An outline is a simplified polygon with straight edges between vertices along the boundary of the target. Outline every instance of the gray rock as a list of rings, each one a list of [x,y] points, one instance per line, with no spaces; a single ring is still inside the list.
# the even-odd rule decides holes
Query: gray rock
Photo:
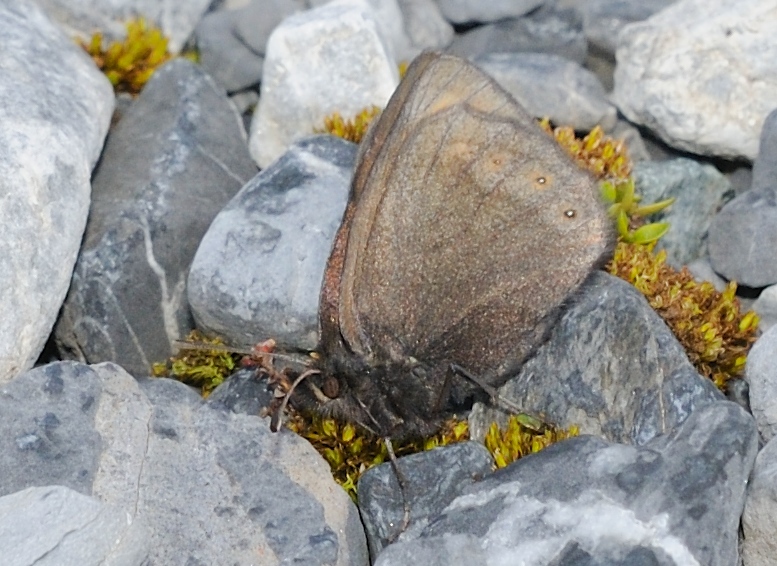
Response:
[[[646,20],[626,26],[618,36],[617,59],[613,100],[630,121],[646,126],[671,146],[699,154],[725,157],[754,159],[758,151],[758,136],[766,116],[775,106],[774,92],[777,88],[777,20],[772,2],[753,0],[732,3],[725,0],[684,0],[668,7]]]
[[[691,262],[687,265],[688,269],[696,281],[702,282],[706,281],[712,283],[716,290],[720,292],[723,292],[727,285],[726,281],[714,272],[711,265],[710,265],[708,257],[701,257]]]
[[[217,212],[257,171],[248,153],[239,117],[221,89],[193,63],[180,58],[159,69],[108,139],[106,149],[93,180],[93,202],[82,248],[56,333],[63,355],[90,362],[115,361],[136,375],[147,375],[152,362],[163,360],[171,354],[171,342],[185,335],[193,326],[186,298],[186,275],[199,242]]]
[[[437,5],[434,0],[397,0],[402,13],[405,31],[409,45],[405,54],[398,53],[397,57],[401,62],[403,55],[410,60],[424,49],[441,50],[449,46],[454,37],[453,27],[443,17]]]
[[[268,380],[259,376],[256,369],[244,368],[232,374],[207,397],[207,405],[220,410],[227,410],[234,413],[257,416],[264,409],[269,407],[274,397],[273,392],[268,385]]]
[[[479,0],[436,0],[443,15],[453,23],[484,22],[491,22],[509,18],[518,17],[527,13],[544,4],[548,0],[492,0],[486,3]]]
[[[210,0],[191,0],[184,2],[172,0],[38,0],[53,20],[57,21],[68,31],[68,35],[80,35],[87,38],[98,29],[110,40],[120,40],[126,36],[125,21],[142,17],[158,26],[169,39],[168,49],[174,53],[179,52],[210,4]]]
[[[266,45],[272,31],[287,17],[295,13],[307,10],[310,6],[310,2],[305,0],[251,0],[242,8],[229,11],[232,15],[233,31],[236,39],[242,43],[255,54],[262,55],[266,54]]]
[[[716,272],[728,279],[750,287],[762,287],[777,284],[777,109],[768,115],[761,134],[761,148],[753,169],[753,184],[751,189],[738,196],[724,207],[713,220],[709,230],[709,248],[711,263]]]
[[[639,130],[627,121],[619,119],[613,127],[606,131],[608,135],[615,139],[624,141],[630,160],[634,163],[645,161],[649,161],[651,157],[646,144]]]
[[[437,515],[456,497],[475,482],[491,474],[494,463],[489,451],[481,444],[474,441],[442,447],[397,459],[397,465],[405,480],[404,489],[400,489],[397,475],[391,463],[385,463],[367,471],[358,481],[358,494],[360,513],[364,523],[371,556],[375,557],[385,547],[400,535],[404,517],[404,504],[406,500],[410,511],[409,522],[425,522]]]
[[[777,530],[777,441],[771,440],[758,454],[748,488],[742,523],[744,538],[742,545],[742,557],[744,566],[771,566],[777,553],[777,542],[774,535]]]
[[[711,165],[704,165],[690,159],[681,158],[660,162],[639,162],[634,165],[633,172],[636,192],[643,197],[642,203],[648,204],[674,197],[675,201],[670,207],[648,217],[649,222],[669,222],[671,227],[668,233],[659,240],[657,249],[666,249],[669,264],[679,268],[707,254],[707,234],[711,221],[723,205],[734,197],[733,190],[725,176]]]
[[[626,565],[725,566],[737,563],[738,527],[745,500],[745,487],[757,453],[757,435],[752,417],[734,403],[721,401],[696,410],[674,434],[660,437],[642,448],[612,444],[598,438],[580,437],[558,443],[538,453],[526,457],[466,489],[437,516],[411,527],[396,543],[386,548],[376,561],[376,566],[415,564],[456,566],[473,564]]]
[[[346,205],[357,145],[332,136],[320,135],[297,142],[281,157],[247,184],[216,217],[202,240],[192,263],[188,281],[188,299],[198,327],[208,333],[219,335],[232,345],[249,347],[270,336],[286,347],[312,349],[318,344],[318,300],[326,262]]]
[[[589,130],[599,124],[607,130],[616,124],[617,110],[608,102],[603,88],[594,75],[576,63],[555,55],[540,53],[493,53],[476,58],[473,62],[491,76],[534,116],[540,118],[549,117],[554,124],[572,127],[577,130]]]
[[[583,434],[601,435],[613,441],[642,445],[659,435],[673,431],[696,409],[724,398],[713,383],[696,372],[676,338],[639,292],[626,282],[598,271],[552,332],[549,339],[523,367],[520,372],[500,389],[499,394],[529,414],[544,415],[547,421],[567,428],[575,423]],[[470,421],[473,438],[481,438],[489,423],[500,418],[494,409],[473,411]]]
[[[777,323],[777,285],[773,285],[764,289],[753,303],[752,308],[759,316],[759,329],[766,331]]]
[[[561,11],[541,9],[523,17],[503,20],[477,27],[455,37],[448,51],[461,57],[472,59],[488,53],[521,52],[534,52],[554,54],[576,62],[582,65],[586,58],[587,46],[582,29],[582,19],[572,10]]]
[[[751,408],[761,434],[765,441],[770,441],[777,433],[777,327],[772,327],[759,337],[747,356],[745,371],[745,377],[750,386]]]
[[[648,2],[641,0],[588,0],[584,2],[577,2],[575,6],[582,14],[586,38],[594,48],[614,56],[616,49],[618,35],[623,27],[630,23],[644,20],[677,1],[675,0],[652,0]]]
[[[141,521],[133,520],[129,514],[61,485],[29,488],[0,498],[0,542],[2,546],[5,566],[141,566],[147,562],[150,551],[150,543],[147,530]]]
[[[325,118],[335,112],[350,118],[373,104],[383,108],[398,84],[398,70],[392,55],[392,47],[386,43],[375,19],[374,11],[365,6],[347,3],[334,3],[291,16],[283,21],[273,32],[268,42],[259,103],[251,124],[250,147],[252,156],[263,169],[285,152],[292,142],[312,134],[316,128],[322,128]]]
[[[221,85],[230,93],[258,84],[261,78],[264,58],[264,53],[253,50],[235,34],[235,26],[242,13],[242,9],[233,11],[220,11],[209,13],[201,20],[196,29],[195,34],[202,67]]]
[[[62,485],[111,505],[149,527],[150,564],[227,564],[278,563],[364,565],[367,561],[367,546],[356,508],[345,492],[333,482],[326,463],[307,442],[287,430],[272,434],[265,419],[214,409],[191,388],[168,379],[144,379],[138,382],[115,364],[102,364],[89,367],[69,361],[35,368],[3,386],[0,399],[0,497],[33,486]]]
[[[111,85],[79,47],[63,33],[32,3],[20,1],[0,3],[0,35],[3,39],[0,51],[0,166],[0,249],[0,311],[5,313],[0,324],[0,384],[32,366],[44,347],[67,291],[86,222],[89,207],[91,170],[99,157],[115,102]]]

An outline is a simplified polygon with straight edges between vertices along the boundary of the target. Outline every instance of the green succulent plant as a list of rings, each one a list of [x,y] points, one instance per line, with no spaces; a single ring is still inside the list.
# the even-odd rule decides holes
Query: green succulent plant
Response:
[[[671,205],[675,201],[674,197],[648,205],[640,206],[641,197],[635,194],[634,178],[630,177],[625,179],[613,180],[607,180],[601,183],[601,195],[606,202],[610,203],[609,214],[615,221],[618,234],[623,241],[629,243],[646,244],[657,241],[669,230],[670,226],[668,222],[662,222],[639,225],[645,217],[656,213]]]

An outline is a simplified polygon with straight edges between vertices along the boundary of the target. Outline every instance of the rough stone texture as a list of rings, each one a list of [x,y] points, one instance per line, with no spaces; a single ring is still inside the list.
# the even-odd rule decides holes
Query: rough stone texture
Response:
[[[709,249],[711,262],[714,270],[727,278],[751,287],[763,287],[777,283],[777,108],[768,115],[761,133],[759,154],[753,167],[751,188],[727,204],[714,219],[709,229]]]
[[[384,107],[398,83],[398,74],[391,47],[383,39],[371,10],[355,5],[334,3],[288,17],[273,31],[268,42],[259,103],[251,125],[250,144],[251,154],[262,169],[283,154],[292,142],[313,133],[315,129],[323,127],[325,117],[337,112],[346,117],[352,116],[373,105]]]
[[[777,4],[771,1],[751,0],[732,2],[725,0],[683,0],[666,8],[646,21],[628,25],[618,37],[613,101],[630,121],[644,125],[673,147],[701,154],[754,160],[758,152],[758,136],[766,116],[775,107],[774,93],[777,89]]]
[[[109,137],[104,155],[93,179],[93,200],[86,232],[70,290],[56,331],[63,355],[90,362],[113,361],[136,375],[147,375],[152,362],[163,360],[171,354],[171,342],[184,336],[193,326],[186,299],[185,283],[189,265],[203,234],[219,210],[256,172],[245,143],[245,134],[239,118],[224,92],[193,63],[180,58],[159,69]]]
[[[54,20],[58,21],[71,35],[79,34],[84,37],[89,37],[98,29],[111,40],[122,39],[126,34],[125,22],[140,16],[160,27],[169,40],[168,48],[176,54],[181,49],[210,4],[210,0],[188,0],[184,2],[177,0],[37,0]]]
[[[521,52],[534,52],[554,54],[576,62],[582,65],[586,58],[587,46],[582,27],[582,19],[572,10],[541,9],[524,17],[503,20],[490,24],[479,26],[455,37],[447,52],[466,58],[473,58],[490,53]]]
[[[575,7],[581,14],[583,19],[585,35],[587,39],[594,48],[614,56],[616,50],[618,34],[626,24],[644,20],[677,1],[678,0],[651,0],[647,2],[643,0],[587,0],[583,2],[575,2]]]
[[[777,323],[777,285],[773,285],[764,289],[752,305],[752,309],[759,315],[759,327],[762,331],[766,331]]]
[[[473,564],[592,565],[730,566],[737,563],[738,526],[745,500],[745,487],[757,453],[757,435],[752,417],[735,404],[721,401],[695,411],[674,435],[658,438],[641,448],[612,444],[594,437],[581,437],[558,443],[538,453],[526,457],[469,488],[426,524],[418,523],[379,556],[375,566],[418,564],[429,566],[469,566]]]
[[[491,474],[494,461],[487,449],[478,442],[467,442],[434,449],[398,459],[397,466],[405,478],[405,488],[401,489],[392,463],[385,463],[369,470],[360,479],[358,485],[359,506],[366,533],[371,556],[376,557],[381,550],[400,535],[406,501],[410,509],[410,523],[424,522],[440,513],[449,503],[470,485]]]
[[[115,102],[111,85],[79,47],[53,24],[31,3],[19,1],[0,3],[0,101],[0,226],[0,333],[0,383],[31,367],[43,348],[67,291],[86,222],[89,207],[91,170],[99,157]]]
[[[777,433],[777,327],[773,327],[759,337],[748,354],[745,370],[745,377],[750,386],[751,408],[761,434],[765,441],[770,441]]]
[[[707,232],[711,222],[717,212],[725,203],[734,197],[734,193],[727,179],[713,165],[704,165],[689,159],[682,158],[661,162],[642,162],[634,164],[633,173],[637,195],[641,195],[644,203],[652,203],[671,198],[677,199],[670,207],[650,216],[650,222],[668,222],[671,226],[669,232],[658,241],[657,249],[666,249],[669,263],[677,267],[681,267],[705,255],[707,251]]]
[[[491,0],[487,3],[480,0],[436,0],[443,15],[450,21],[454,23],[483,22],[491,22],[509,18],[518,17],[527,13],[544,4],[548,0]]]
[[[499,395],[531,414],[544,414],[548,421],[566,427],[576,423],[583,434],[601,435],[613,441],[642,445],[659,435],[673,431],[696,409],[724,398],[713,383],[696,372],[675,337],[639,292],[626,282],[598,271],[583,291],[553,330],[549,339],[523,367],[518,375],[500,388]],[[488,424],[499,416],[493,409],[484,412],[481,408],[470,417],[473,438],[483,438]]]
[[[333,482],[326,463],[307,442],[288,431],[272,434],[265,419],[214,409],[192,389],[174,380],[146,378],[139,383],[115,364],[86,365],[64,362],[36,368],[3,386],[0,395],[0,497],[31,486],[62,485],[109,504],[149,526],[150,564],[311,564],[366,565],[367,545],[356,508],[345,492]]]
[[[247,184],[216,217],[202,240],[192,263],[188,281],[188,299],[198,327],[206,332],[221,336],[232,345],[249,347],[271,336],[284,346],[311,349],[318,343],[318,301],[324,270],[336,231],[340,224],[347,200],[357,145],[332,136],[320,135],[297,142],[281,157]]]
[[[491,76],[534,116],[539,118],[548,117],[556,124],[573,127],[577,130],[589,130],[599,124],[606,129],[613,127],[617,120],[617,111],[607,100],[604,89],[594,75],[579,65],[562,57],[543,53],[493,53],[476,58],[473,62]]]
[[[148,533],[141,521],[132,520],[129,514],[105,504],[96,499],[62,486],[46,486],[29,488],[0,498],[0,544],[3,554],[3,565],[8,566],[139,566],[146,564],[150,553]]]
[[[744,540],[742,546],[742,557],[744,566],[773,566],[777,553],[777,539],[774,535],[777,530],[777,441],[771,440],[758,454],[748,488],[747,495],[742,521]]]

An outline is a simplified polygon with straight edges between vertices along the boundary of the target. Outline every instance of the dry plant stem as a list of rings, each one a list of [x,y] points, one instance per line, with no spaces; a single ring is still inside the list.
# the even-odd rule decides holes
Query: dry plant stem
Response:
[[[396,455],[395,455],[390,437],[386,437],[383,439],[387,450],[391,464],[397,478],[403,505],[403,519],[399,531],[388,543],[393,543],[407,528],[410,521],[410,507],[405,493],[406,493],[408,483],[406,478],[399,468]]]
[[[272,432],[277,432],[280,428],[282,417],[290,398],[298,384],[311,375],[320,373],[320,371],[318,370],[311,369],[304,372],[296,378],[287,392],[277,412],[272,415],[271,422],[271,428]]]

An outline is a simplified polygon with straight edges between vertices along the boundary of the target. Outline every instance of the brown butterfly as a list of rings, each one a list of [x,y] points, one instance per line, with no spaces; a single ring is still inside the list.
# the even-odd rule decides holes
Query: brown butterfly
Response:
[[[471,401],[478,389],[459,374],[469,371],[489,386],[498,387],[514,374],[544,338],[568,299],[602,261],[613,244],[613,231],[592,176],[578,167],[519,104],[492,79],[462,58],[426,52],[417,58],[361,146],[347,208],[327,265],[320,301],[320,375],[312,376],[309,391],[299,394],[319,411],[359,423],[380,435],[398,438],[432,433],[452,410]]]

